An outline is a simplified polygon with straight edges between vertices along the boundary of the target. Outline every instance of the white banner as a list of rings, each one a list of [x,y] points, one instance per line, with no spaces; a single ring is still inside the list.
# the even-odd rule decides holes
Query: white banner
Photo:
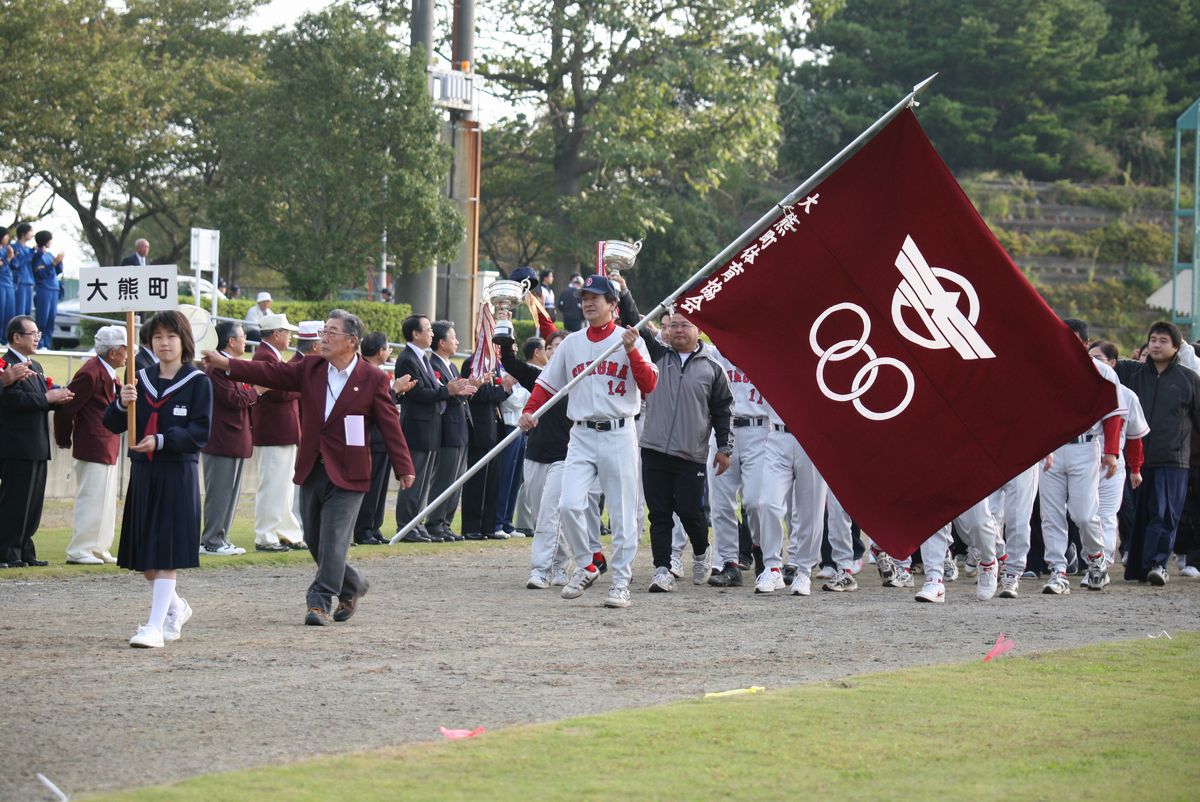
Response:
[[[81,313],[88,314],[100,312],[155,311],[176,309],[178,305],[177,270],[175,265],[136,266],[90,267],[80,268],[79,300]]]

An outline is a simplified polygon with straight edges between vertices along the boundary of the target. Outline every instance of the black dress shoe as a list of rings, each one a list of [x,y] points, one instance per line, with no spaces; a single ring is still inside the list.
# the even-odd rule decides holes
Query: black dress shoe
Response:
[[[25,566],[30,567],[44,567],[49,565],[48,561],[33,559],[24,562]]]
[[[255,544],[255,551],[268,552],[285,552],[290,551],[288,547],[280,543],[275,544]]]
[[[413,543],[428,543],[432,542],[429,537],[414,529],[401,538],[400,542]]]
[[[486,540],[487,536],[481,533],[476,532],[474,533],[469,533],[465,535],[465,540],[477,541]]]
[[[466,538],[462,535],[454,533],[451,531],[447,531],[440,534],[449,541],[451,540],[456,542],[460,542],[465,540]]]

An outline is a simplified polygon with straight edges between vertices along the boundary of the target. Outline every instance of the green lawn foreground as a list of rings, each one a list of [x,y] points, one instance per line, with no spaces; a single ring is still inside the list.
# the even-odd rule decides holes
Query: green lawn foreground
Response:
[[[1200,797],[1200,716],[1195,714],[1195,697],[1200,685],[1200,633],[1171,633],[1173,637],[1122,642],[1031,656],[1006,655],[989,664],[978,662],[861,676],[747,696],[693,701],[503,730],[467,741],[426,743],[197,778],[166,786],[94,797],[98,800],[545,800],[657,800],[825,798],[843,800],[1182,800]],[[470,721],[447,721],[449,727],[469,727]]]

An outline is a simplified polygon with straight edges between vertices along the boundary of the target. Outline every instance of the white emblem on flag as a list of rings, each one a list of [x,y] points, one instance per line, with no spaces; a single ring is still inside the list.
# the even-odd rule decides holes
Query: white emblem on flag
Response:
[[[915,381],[911,370],[903,363],[891,357],[878,357],[873,348],[867,343],[871,330],[870,318],[862,307],[852,303],[846,302],[829,307],[814,322],[810,330],[810,346],[819,359],[816,372],[818,386],[826,397],[839,402],[851,402],[861,415],[870,420],[881,421],[896,417],[908,406],[914,395]],[[883,412],[877,412],[866,407],[859,399],[874,386],[880,367],[890,366],[898,369],[905,378],[907,387],[904,397],[893,409]],[[862,333],[857,340],[848,339],[839,341],[826,349],[819,344],[817,337],[818,330],[828,317],[834,313],[842,310],[851,311],[859,317],[862,323]],[[865,353],[869,360],[859,369],[851,383],[850,393],[838,393],[828,387],[824,374],[827,363],[831,361],[843,361],[861,353]]]
[[[911,237],[906,236],[903,246],[896,258],[895,265],[903,276],[893,296],[891,311],[893,322],[901,335],[915,344],[934,350],[953,347],[964,360],[995,358],[994,353],[975,328],[979,313],[979,299],[972,285],[961,274],[939,267],[930,267]],[[924,336],[913,331],[903,319],[903,309],[910,306],[919,317],[929,336]],[[957,308],[960,295],[966,295],[968,310],[966,316]],[[944,288],[943,280],[956,285],[962,292],[949,292]]]

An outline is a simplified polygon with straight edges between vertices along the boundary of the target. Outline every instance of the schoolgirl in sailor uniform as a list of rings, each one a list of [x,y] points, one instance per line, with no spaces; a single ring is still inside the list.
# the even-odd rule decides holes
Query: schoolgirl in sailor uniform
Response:
[[[132,647],[155,648],[180,638],[182,625],[192,616],[191,608],[176,592],[176,569],[199,566],[200,506],[198,476],[198,454],[209,439],[212,391],[208,377],[193,364],[194,344],[189,321],[175,310],[157,313],[150,321],[151,346],[160,362],[138,371],[136,385],[126,385],[104,414],[104,426],[116,434],[127,431],[127,405],[136,402],[138,436],[130,449],[132,468],[124,508],[117,559],[120,567],[143,572],[152,585],[151,617],[129,641]]]

